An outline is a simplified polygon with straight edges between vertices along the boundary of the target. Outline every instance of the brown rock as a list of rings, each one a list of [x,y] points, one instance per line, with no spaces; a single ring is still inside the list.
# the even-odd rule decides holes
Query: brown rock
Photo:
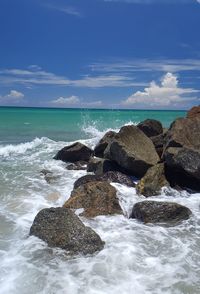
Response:
[[[97,175],[102,175],[107,172],[110,171],[115,171],[119,170],[119,166],[114,162],[108,159],[96,158],[92,157],[89,162],[87,167],[87,171],[89,172],[93,172]]]
[[[90,182],[83,185],[72,191],[70,198],[65,202],[64,207],[74,209],[84,208],[84,212],[81,215],[89,218],[98,216],[99,215],[104,215],[121,214],[122,210],[119,204],[116,194],[116,189],[106,182]]]
[[[193,107],[189,110],[187,114],[187,118],[191,118],[198,117],[200,118],[200,106],[195,106]]]
[[[144,195],[145,197],[149,197],[159,195],[161,191],[161,188],[165,186],[169,186],[169,184],[165,176],[165,168],[163,163],[160,163],[148,169],[147,173],[145,175],[139,182],[136,187],[137,193],[140,194]]]
[[[141,122],[137,125],[138,128],[144,132],[146,136],[150,137],[159,135],[163,133],[163,129],[162,125],[159,121],[152,119],[146,119],[145,121]]]
[[[107,132],[99,142],[94,149],[94,155],[97,157],[103,158],[104,156],[104,152],[110,142],[112,141],[116,134],[114,131],[110,131],[108,132]]]

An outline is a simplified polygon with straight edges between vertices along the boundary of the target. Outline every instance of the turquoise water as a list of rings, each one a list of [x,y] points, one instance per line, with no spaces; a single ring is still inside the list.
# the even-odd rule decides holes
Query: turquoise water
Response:
[[[109,128],[116,129],[129,122],[137,123],[147,118],[152,118],[160,120],[163,124],[167,128],[174,119],[185,115],[185,111],[170,111],[126,110],[102,110],[80,109],[59,109],[37,108],[14,108],[2,107],[0,110],[0,144],[12,144],[30,141],[37,137],[47,137],[53,140],[59,141],[60,140],[71,141],[91,137],[91,132],[87,132],[87,129],[92,128],[95,133],[95,129],[103,131]]]

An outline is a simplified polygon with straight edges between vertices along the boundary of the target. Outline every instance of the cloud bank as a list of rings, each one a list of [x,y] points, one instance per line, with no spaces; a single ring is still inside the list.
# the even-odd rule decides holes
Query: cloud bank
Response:
[[[130,107],[133,106],[135,107],[140,106],[149,108],[153,107],[157,108],[174,107],[184,107],[185,103],[192,101],[197,99],[197,97],[190,97],[195,93],[200,92],[191,88],[183,88],[179,87],[178,82],[179,82],[177,76],[171,73],[166,73],[162,79],[160,85],[153,81],[151,82],[149,86],[144,89],[144,91],[138,91],[131,95],[126,100],[122,101],[122,105]]]

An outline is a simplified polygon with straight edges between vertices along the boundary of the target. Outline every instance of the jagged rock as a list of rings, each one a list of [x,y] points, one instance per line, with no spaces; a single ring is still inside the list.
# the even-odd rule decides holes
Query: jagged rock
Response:
[[[164,158],[166,165],[166,174],[171,186],[175,186],[177,185],[183,188],[189,188],[191,189],[200,191],[200,152],[187,148],[181,148],[169,147],[165,152]]]
[[[189,110],[187,114],[187,118],[191,118],[198,117],[200,118],[200,106],[195,106],[193,107]]]
[[[114,140],[109,144],[104,152],[104,156],[109,159],[116,162],[120,167],[127,171],[128,173],[137,177],[141,177],[147,172],[148,168],[154,165],[159,161],[159,157],[151,140],[137,127],[132,125],[133,126],[128,126],[122,127],[117,135],[116,135]]]
[[[122,210],[119,204],[116,193],[116,189],[107,182],[89,182],[80,186],[76,189],[72,191],[70,198],[65,202],[64,207],[73,209],[77,209],[84,208],[84,212],[79,215],[81,215],[89,218],[94,217],[101,215],[121,214]]]
[[[152,119],[146,119],[145,121],[141,122],[137,125],[138,128],[144,132],[146,136],[150,137],[159,135],[163,133],[163,129],[162,125],[159,121]]]
[[[74,189],[76,189],[80,186],[85,184],[89,182],[99,181],[106,182],[114,182],[119,183],[125,185],[129,187],[135,187],[135,184],[131,178],[131,177],[128,176],[120,172],[116,171],[110,171],[100,176],[96,175],[86,175],[82,177],[75,181],[74,185]]]
[[[164,148],[165,150],[170,147],[185,147],[200,151],[200,120],[197,116],[193,118],[180,118],[174,121],[171,125],[167,133],[166,134],[166,143]]]
[[[30,229],[30,235],[33,235],[48,243],[47,244],[51,247],[59,247],[67,251],[70,255],[79,254],[92,254],[103,249],[104,243],[98,235],[90,228],[85,226],[77,216],[70,209],[57,207],[59,208],[50,208],[44,209],[39,212],[35,218],[33,223]]]
[[[70,165],[67,165],[66,169],[69,170],[86,170],[87,168],[87,162],[85,161],[77,161],[77,162],[69,164]]]
[[[144,201],[137,203],[134,205],[132,213],[130,217],[135,218],[145,223],[168,223],[173,224],[175,225],[184,220],[186,220],[190,217],[191,213],[190,209],[186,207],[176,203],[170,202],[145,201]]]
[[[96,158],[92,157],[94,158],[91,158],[88,164],[87,169],[88,172],[93,172],[97,175],[102,175],[107,172],[110,171],[115,171],[119,170],[119,166],[114,162],[108,159]]]
[[[54,159],[59,160],[61,160],[65,162],[71,162],[84,161],[88,161],[93,153],[93,151],[82,143],[77,142],[73,144],[65,147],[59,151],[58,152],[54,158]]]
[[[104,156],[104,152],[109,143],[112,141],[116,134],[116,132],[112,131],[108,131],[110,132],[107,132],[99,142],[94,149],[94,155],[97,157],[103,158]]]
[[[169,186],[169,184],[165,176],[165,168],[163,163],[160,163],[148,169],[147,173],[145,175],[139,182],[136,187],[137,193],[140,194],[144,195],[145,197],[149,197],[159,195],[161,191],[161,188],[165,186]]]

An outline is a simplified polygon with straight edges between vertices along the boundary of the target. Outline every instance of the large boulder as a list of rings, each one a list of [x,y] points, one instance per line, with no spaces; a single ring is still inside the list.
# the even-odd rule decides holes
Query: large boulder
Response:
[[[150,137],[159,135],[163,133],[163,129],[162,124],[157,120],[151,119],[147,119],[144,121],[140,122],[137,126],[138,128],[144,132],[146,136]]]
[[[103,158],[104,156],[104,152],[109,143],[113,140],[116,134],[116,132],[112,131],[108,131],[110,132],[107,132],[95,147],[94,150],[94,155],[97,157]]]
[[[166,165],[167,178],[172,186],[176,186],[177,185],[183,188],[188,188],[200,191],[200,152],[197,151],[192,149],[186,148],[181,148],[169,147],[165,152],[164,158]]]
[[[159,157],[151,140],[137,127],[132,125],[133,126],[128,126],[122,127],[117,135],[116,135],[114,140],[109,144],[104,152],[104,156],[109,159],[116,162],[119,166],[125,170],[130,174],[137,177],[141,177],[145,174],[149,167],[153,166],[159,161]]]
[[[131,213],[131,218],[135,218],[145,223],[166,223],[173,224],[175,225],[184,220],[186,220],[190,217],[191,213],[190,209],[186,207],[176,203],[170,202],[145,201],[144,201],[138,203],[136,203],[133,208],[132,215]]]
[[[65,162],[71,162],[84,161],[88,161],[90,158],[93,152],[92,150],[83,144],[78,142],[75,143],[69,146],[67,146],[63,148],[55,155],[54,159],[59,160],[61,160]]]
[[[200,106],[195,106],[193,107],[189,110],[187,114],[187,118],[191,118],[198,117],[200,118]]]
[[[64,207],[73,209],[77,209],[84,208],[84,211],[80,215],[90,218],[95,217],[101,215],[106,215],[121,214],[122,212],[117,196],[116,189],[107,182],[89,182],[80,186],[76,189],[72,191],[70,198],[65,202]]]
[[[180,118],[176,120],[171,124],[170,128],[166,134],[166,139],[165,150],[169,147],[185,147],[194,149],[200,151],[200,120],[197,116],[193,118]]]
[[[47,243],[50,247],[58,247],[63,249],[67,251],[70,255],[79,254],[92,254],[103,249],[104,243],[98,235],[90,228],[85,226],[75,214],[69,209],[63,208],[57,207],[59,208],[50,208],[44,209],[39,212],[35,218],[33,223],[30,229],[30,235],[33,235],[41,239]]]
[[[110,171],[117,171],[119,170],[119,166],[114,162],[108,159],[105,159],[92,157],[89,161],[88,163],[87,170],[89,172],[93,172],[97,175],[102,175],[107,172]]]
[[[112,182],[119,183],[123,185],[125,185],[129,187],[135,187],[135,183],[133,181],[129,176],[117,171],[110,171],[100,176],[96,175],[87,175],[83,176],[74,182],[74,189],[77,189],[78,187],[87,183],[90,182],[98,181],[111,183]]]
[[[165,168],[164,163],[160,163],[148,169],[147,173],[145,175],[139,182],[136,187],[136,189],[137,193],[146,196],[144,197],[149,197],[159,195],[161,191],[161,188],[165,186],[169,186],[169,184],[165,176]]]

